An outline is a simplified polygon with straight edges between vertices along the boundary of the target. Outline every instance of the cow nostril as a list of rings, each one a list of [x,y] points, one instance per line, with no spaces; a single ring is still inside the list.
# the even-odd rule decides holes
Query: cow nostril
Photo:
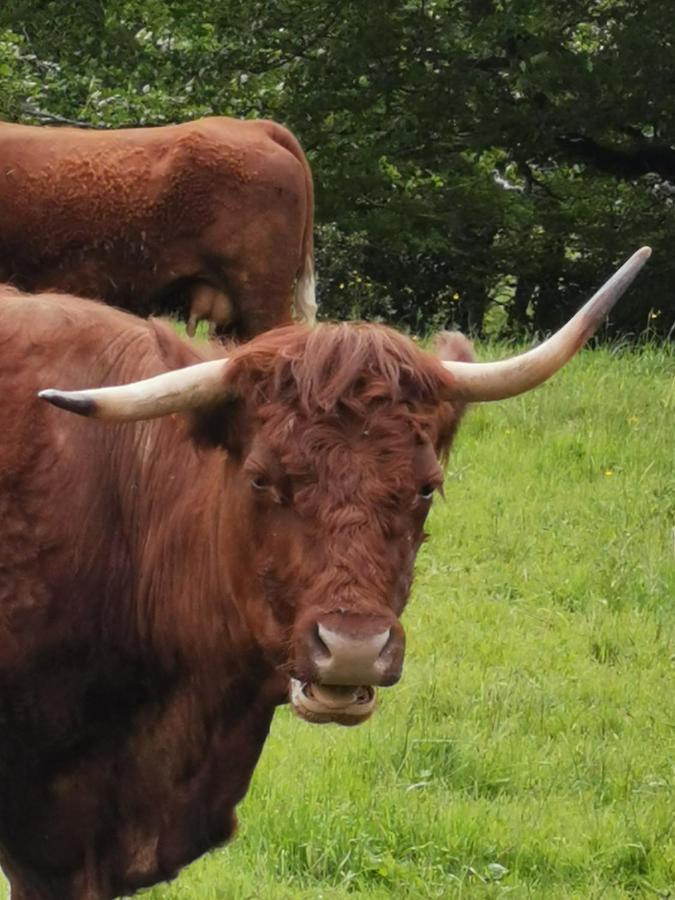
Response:
[[[382,636],[386,635],[381,649],[378,658],[386,654],[389,649],[393,639],[392,631],[390,627],[387,631],[382,633]]]
[[[318,661],[325,661],[331,659],[331,650],[321,637],[321,625],[315,625],[313,629],[310,632],[310,647],[312,656]]]
[[[392,638],[391,632],[391,628],[387,628],[387,630],[380,633],[381,634],[376,635],[375,639],[378,644],[381,642],[380,651],[378,655],[378,659],[386,653]]]
[[[372,640],[378,654],[378,659],[385,654],[392,640],[392,631],[390,627],[377,635],[373,636]]]

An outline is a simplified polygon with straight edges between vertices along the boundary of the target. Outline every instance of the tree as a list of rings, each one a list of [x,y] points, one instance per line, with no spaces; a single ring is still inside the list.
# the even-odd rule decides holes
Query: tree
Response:
[[[559,325],[629,252],[647,242],[655,248],[654,260],[614,316],[613,331],[668,333],[675,320],[672,253],[675,156],[673,30],[666,0],[575,0],[562,6],[549,0],[355,0],[253,0],[249,2],[189,0],[91,0],[75,5],[63,0],[7,0],[0,11],[0,112],[6,118],[37,121],[41,112],[94,125],[157,124],[209,114],[274,117],[292,127],[308,151],[317,183],[318,243],[323,307],[333,315],[371,315],[419,330],[451,323],[480,332],[486,327],[549,330]]]

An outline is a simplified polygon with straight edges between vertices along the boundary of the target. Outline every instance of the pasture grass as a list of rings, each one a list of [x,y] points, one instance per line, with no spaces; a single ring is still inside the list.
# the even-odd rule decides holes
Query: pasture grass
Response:
[[[176,882],[145,892],[145,900],[316,900],[465,897],[601,898],[673,896],[675,889],[675,355],[672,348],[646,345],[636,350],[586,350],[546,386],[519,399],[474,408],[467,417],[448,465],[444,500],[435,500],[430,522],[431,538],[419,555],[414,593],[404,619],[409,643],[404,676],[398,687],[380,691],[380,706],[370,723],[355,729],[309,726],[280,708],[248,795],[239,808],[240,829],[233,843],[188,867]]]

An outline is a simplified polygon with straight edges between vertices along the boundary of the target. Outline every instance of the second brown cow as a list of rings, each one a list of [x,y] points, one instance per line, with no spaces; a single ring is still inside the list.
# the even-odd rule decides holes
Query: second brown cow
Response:
[[[310,168],[298,142],[288,130],[271,121],[243,121],[227,118],[207,118],[197,121],[163,127],[97,131],[0,123],[0,277],[30,291],[53,289],[99,299],[143,315],[165,308],[168,296],[186,294],[189,305],[205,287],[227,299],[231,316],[225,324],[236,337],[247,339],[270,328],[290,322],[293,304],[298,318],[313,324],[316,312],[313,260],[313,186]]]

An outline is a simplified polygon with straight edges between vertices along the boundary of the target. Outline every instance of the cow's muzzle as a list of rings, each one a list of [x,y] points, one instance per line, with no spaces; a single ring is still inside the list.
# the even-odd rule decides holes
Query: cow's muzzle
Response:
[[[297,714],[310,722],[334,722],[351,725],[364,721],[372,714],[376,703],[375,686],[394,685],[400,678],[404,652],[404,632],[394,615],[367,615],[338,611],[311,619],[304,624],[296,638],[295,667],[296,677],[292,679],[290,701]]]

